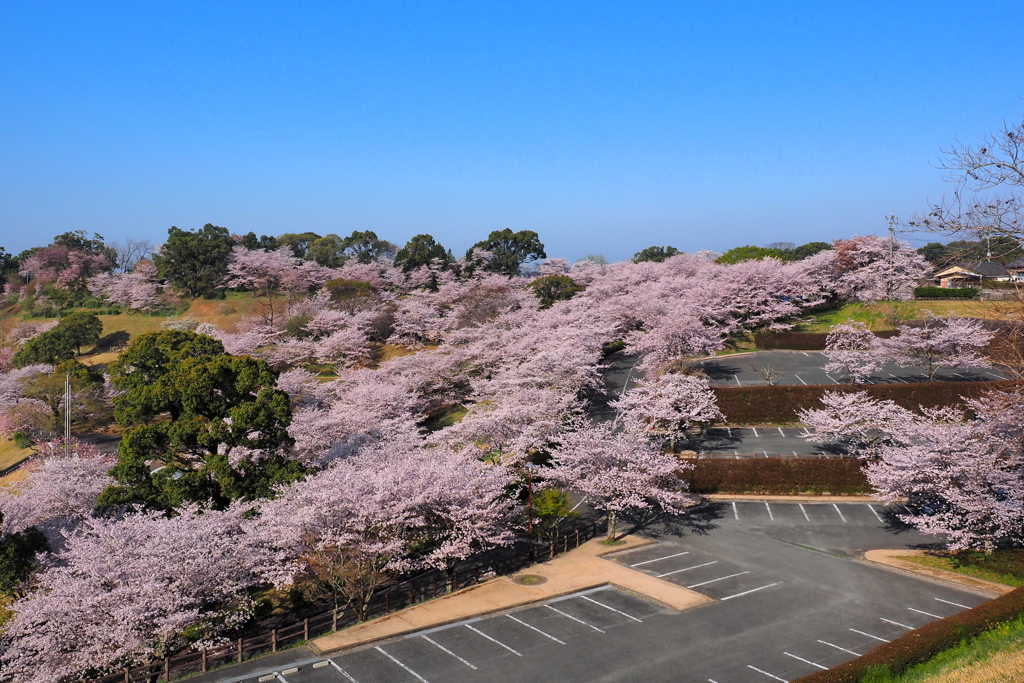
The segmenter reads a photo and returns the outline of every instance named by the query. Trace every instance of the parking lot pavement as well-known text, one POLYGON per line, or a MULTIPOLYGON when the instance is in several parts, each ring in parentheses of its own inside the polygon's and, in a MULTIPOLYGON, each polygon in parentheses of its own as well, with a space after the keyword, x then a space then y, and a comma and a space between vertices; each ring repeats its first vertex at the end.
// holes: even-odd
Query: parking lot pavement
MULTIPOLYGON (((701 365, 714 386, 764 386, 768 382, 757 372, 758 368, 772 367, 783 374, 772 381, 779 385, 828 385, 848 383, 848 378, 839 374, 826 373, 824 369, 827 359, 823 352, 774 350, 741 355, 718 357, 702 361, 701 365)), ((927 381, 927 376, 923 368, 903 368, 887 362, 866 382, 871 383, 905 383, 927 381)), ((1007 379, 1006 375, 997 369, 956 370, 944 368, 938 371, 936 379, 946 381, 987 381, 1007 379)))
POLYGON ((279 663, 277 670, 218 680, 251 683, 457 683, 483 681, 551 681, 767 683, 790 680, 846 661, 910 630, 988 600, 975 592, 896 573, 839 555, 863 542, 879 548, 913 545, 934 539, 892 527, 886 520, 894 510, 863 504, 813 504, 726 502, 705 507, 699 524, 662 526, 648 532, 657 543, 612 556, 610 560, 713 596, 717 601, 678 613, 612 587, 574 594, 504 613, 421 631, 289 668, 279 663))
POLYGON ((700 454, 717 457, 782 457, 786 458, 809 457, 840 457, 835 449, 824 445, 811 442, 802 436, 807 433, 804 427, 777 427, 732 428, 726 427, 704 429, 690 446, 700 454))

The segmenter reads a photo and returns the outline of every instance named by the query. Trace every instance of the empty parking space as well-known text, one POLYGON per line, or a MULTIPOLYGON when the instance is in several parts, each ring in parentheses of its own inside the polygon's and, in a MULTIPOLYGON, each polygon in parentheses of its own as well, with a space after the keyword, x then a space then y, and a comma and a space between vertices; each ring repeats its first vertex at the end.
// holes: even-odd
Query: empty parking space
POLYGON ((988 598, 942 584, 932 583, 837 556, 836 547, 898 547, 926 542, 928 538, 905 530, 898 533, 885 521, 893 512, 883 506, 860 503, 802 503, 727 501, 704 507, 701 531, 691 533, 673 528, 648 530, 655 543, 611 556, 607 560, 710 596, 714 602, 679 613, 610 586, 578 593, 504 613, 432 629, 301 664, 297 671, 281 670, 264 682, 303 683, 420 683, 528 680, 685 681, 731 683, 786 681, 847 661, 911 630, 979 604, 988 598))
MULTIPOLYGON (((842 373, 826 373, 824 367, 828 361, 824 353, 813 351, 798 351, 772 350, 730 357, 721 357, 705 360, 701 365, 714 386, 763 386, 767 384, 766 369, 771 368, 772 383, 778 385, 831 385, 849 383, 849 378, 842 373)), ((927 381, 928 377, 922 368, 910 367, 900 367, 891 363, 885 363, 866 382, 876 384, 918 382, 927 381)), ((936 379, 946 381, 989 381, 1008 377, 998 369, 958 369, 942 368, 937 372, 936 379)))

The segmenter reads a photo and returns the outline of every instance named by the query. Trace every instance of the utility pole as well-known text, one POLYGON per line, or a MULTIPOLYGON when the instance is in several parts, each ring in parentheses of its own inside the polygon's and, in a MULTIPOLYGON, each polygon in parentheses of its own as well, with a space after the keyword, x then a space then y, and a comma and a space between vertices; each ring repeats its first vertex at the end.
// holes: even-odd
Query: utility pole
POLYGON ((889 246, 888 263, 889 267, 888 280, 886 286, 887 299, 891 300, 893 295, 893 280, 894 258, 895 227, 897 219, 891 211, 886 217, 888 223, 889 241, 889 246))
POLYGON ((70 376, 66 373, 65 382, 64 411, 64 435, 65 457, 70 457, 71 420, 71 393, 70 376))

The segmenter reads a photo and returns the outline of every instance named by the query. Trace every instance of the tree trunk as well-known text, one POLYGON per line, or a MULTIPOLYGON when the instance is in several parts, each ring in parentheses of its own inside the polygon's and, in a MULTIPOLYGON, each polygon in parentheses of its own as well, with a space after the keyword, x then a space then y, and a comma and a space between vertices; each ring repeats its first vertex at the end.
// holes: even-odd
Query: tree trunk
POLYGON ((616 526, 616 512, 611 510, 608 514, 608 519, 607 534, 606 541, 610 543, 615 540, 616 526))

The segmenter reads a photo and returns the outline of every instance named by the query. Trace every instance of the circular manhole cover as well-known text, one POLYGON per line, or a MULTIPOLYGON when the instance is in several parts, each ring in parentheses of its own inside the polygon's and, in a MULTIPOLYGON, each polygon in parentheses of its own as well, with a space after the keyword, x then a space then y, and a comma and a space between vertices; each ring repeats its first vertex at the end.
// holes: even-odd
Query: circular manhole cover
POLYGON ((525 575, 520 575, 514 578, 513 581, 519 584, 529 586, 542 584, 547 582, 547 578, 543 576, 531 574, 523 574, 525 575))

